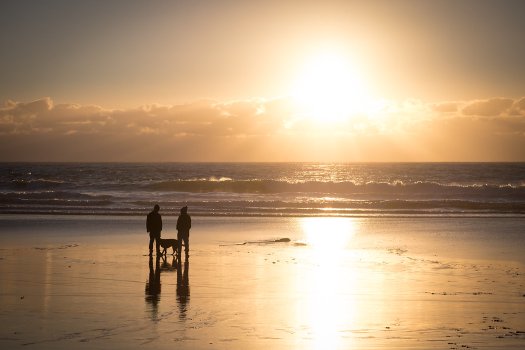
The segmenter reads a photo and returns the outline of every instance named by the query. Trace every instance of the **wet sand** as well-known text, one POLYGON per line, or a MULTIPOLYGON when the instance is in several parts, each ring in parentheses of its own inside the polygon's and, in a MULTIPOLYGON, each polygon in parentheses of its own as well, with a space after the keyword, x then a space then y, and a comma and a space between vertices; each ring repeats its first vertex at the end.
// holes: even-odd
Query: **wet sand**
MULTIPOLYGON (((52 349, 169 349, 291 349, 521 349, 525 348, 525 218, 214 218, 193 217, 190 262, 177 264, 169 254, 165 260, 147 257, 147 235, 144 231, 144 218, 129 217, 0 216, 0 344, 1 348, 52 349)), ((164 239, 175 237, 175 218, 165 217, 164 239)))

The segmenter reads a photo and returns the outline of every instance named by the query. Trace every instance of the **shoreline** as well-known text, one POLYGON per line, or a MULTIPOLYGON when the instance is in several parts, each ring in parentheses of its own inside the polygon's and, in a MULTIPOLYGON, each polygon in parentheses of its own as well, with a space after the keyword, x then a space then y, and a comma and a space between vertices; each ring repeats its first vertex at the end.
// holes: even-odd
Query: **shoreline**
MULTIPOLYGON (((317 214, 303 214, 305 215, 294 214, 211 214, 192 213, 191 216, 199 217, 236 218, 305 218, 311 217, 326 218, 410 218, 478 218, 503 218, 516 219, 525 218, 525 213, 508 213, 500 214, 494 213, 488 214, 478 213, 480 214, 440 213, 433 214, 427 213, 422 214, 410 212, 412 213, 396 214, 388 213, 378 214, 350 214, 346 215, 336 214, 333 215, 321 213, 317 214)), ((145 209, 144 212, 136 213, 109 213, 99 212, 95 213, 77 212, 62 212, 58 213, 46 212, 0 212, 0 217, 13 216, 68 216, 93 217, 99 216, 102 217, 144 217, 151 209, 145 209)), ((180 214, 174 211, 173 212, 163 213, 162 216, 171 217, 176 217, 180 214)))

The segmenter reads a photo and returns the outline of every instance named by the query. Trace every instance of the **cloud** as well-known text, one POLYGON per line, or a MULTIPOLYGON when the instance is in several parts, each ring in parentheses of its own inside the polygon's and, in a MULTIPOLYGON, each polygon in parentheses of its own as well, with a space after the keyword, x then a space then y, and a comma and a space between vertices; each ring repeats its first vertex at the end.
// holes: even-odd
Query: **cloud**
POLYGON ((470 116, 474 115, 481 116, 499 116, 504 114, 509 111, 513 104, 514 100, 507 98, 498 97, 485 100, 479 100, 468 103, 462 110, 462 114, 470 116))
POLYGON ((439 102, 441 103, 436 103, 430 106, 435 112, 444 113, 452 113, 457 112, 460 106, 460 102, 439 102))
POLYGON ((512 109, 512 113, 510 114, 525 116, 525 97, 515 101, 513 106, 512 109))
POLYGON ((199 101, 188 104, 172 106, 149 105, 127 110, 108 110, 98 106, 84 106, 72 104, 64 104, 54 105, 49 98, 39 100, 27 103, 8 101, 0 111, 1 134, 40 134, 42 130, 59 135, 72 134, 111 134, 115 133, 140 134, 153 134, 177 137, 179 135, 220 136, 230 136, 238 134, 251 134, 266 133, 279 127, 280 120, 265 113, 265 103, 272 101, 255 100, 220 103, 209 101, 199 101))
POLYGON ((525 149, 525 98, 514 100, 506 98, 428 104, 418 100, 384 101, 373 112, 356 114, 335 123, 324 123, 298 115, 291 102, 285 98, 273 99, 253 99, 223 102, 204 100, 173 106, 150 105, 126 109, 107 109, 96 105, 56 104, 49 97, 30 102, 7 101, 0 109, 0 161, 279 161, 412 161, 465 160, 472 161, 495 160, 525 160, 525 155, 521 150, 525 149))

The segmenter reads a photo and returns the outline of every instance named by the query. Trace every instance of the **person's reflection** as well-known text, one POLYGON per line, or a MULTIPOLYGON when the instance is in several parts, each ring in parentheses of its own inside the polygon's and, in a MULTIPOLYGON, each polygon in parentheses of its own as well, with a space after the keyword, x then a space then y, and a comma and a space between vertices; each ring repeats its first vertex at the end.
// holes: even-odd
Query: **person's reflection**
POLYGON ((146 302, 150 304, 152 316, 152 320, 156 320, 158 312, 158 303, 160 299, 161 287, 160 272, 161 274, 160 261, 160 256, 157 254, 156 259, 155 270, 153 264, 153 258, 150 254, 149 259, 149 278, 146 283, 145 290, 145 298, 146 302))
POLYGON ((164 255, 161 255, 162 262, 160 266, 162 271, 169 272, 171 272, 177 269, 177 260, 175 254, 172 258, 172 259, 171 263, 169 263, 164 255))
POLYGON ((189 281, 189 262, 187 259, 184 264, 184 270, 182 270, 182 265, 179 260, 177 272, 177 288, 176 292, 180 310, 179 317, 182 319, 186 318, 187 304, 189 301, 190 292, 189 281))

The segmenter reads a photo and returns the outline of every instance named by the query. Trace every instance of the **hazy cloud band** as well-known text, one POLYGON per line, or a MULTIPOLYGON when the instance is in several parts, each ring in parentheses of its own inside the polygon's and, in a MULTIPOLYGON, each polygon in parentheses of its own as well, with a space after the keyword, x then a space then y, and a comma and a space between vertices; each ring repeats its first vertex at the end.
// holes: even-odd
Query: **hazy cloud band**
POLYGON ((323 123, 296 113, 289 99, 255 99, 227 102, 202 100, 187 104, 170 106, 152 105, 129 109, 107 109, 94 105, 56 104, 49 98, 28 102, 7 101, 0 109, 1 161, 27 160, 32 161, 418 161, 525 161, 525 99, 496 98, 471 101, 451 101, 429 104, 416 100, 398 102, 384 101, 374 112, 355 114, 334 123, 323 123))

